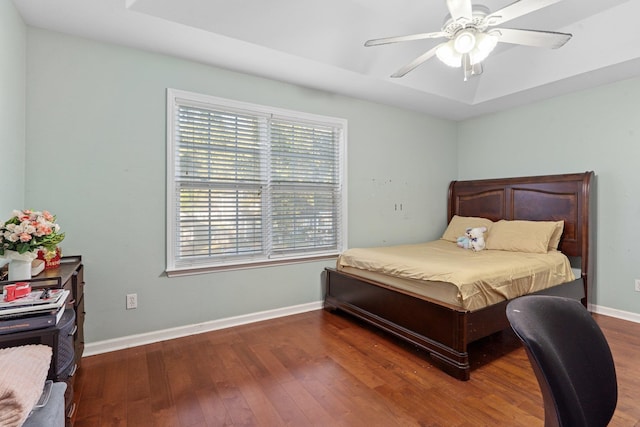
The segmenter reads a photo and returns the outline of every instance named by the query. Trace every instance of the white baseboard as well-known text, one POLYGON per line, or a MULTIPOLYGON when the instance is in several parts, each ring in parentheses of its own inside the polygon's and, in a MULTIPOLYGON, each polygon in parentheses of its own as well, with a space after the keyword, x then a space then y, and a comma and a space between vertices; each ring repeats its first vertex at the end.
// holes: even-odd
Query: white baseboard
POLYGON ((114 351, 157 342, 236 326, 297 314, 320 309, 323 307, 322 301, 309 303, 233 317, 173 328, 100 341, 86 344, 83 354, 84 357, 114 351))
MULTIPOLYGON (((86 344, 83 354, 84 357, 108 352, 172 339, 251 323, 321 309, 323 305, 322 301, 315 302, 250 314, 189 325, 146 333, 128 336, 86 344)), ((590 310, 596 313, 634 322, 640 324, 640 314, 610 308, 596 305, 590 305, 590 310)))
POLYGON ((604 315, 637 323, 640 323, 640 314, 601 306, 595 305, 590 305, 590 310, 595 313, 604 315))

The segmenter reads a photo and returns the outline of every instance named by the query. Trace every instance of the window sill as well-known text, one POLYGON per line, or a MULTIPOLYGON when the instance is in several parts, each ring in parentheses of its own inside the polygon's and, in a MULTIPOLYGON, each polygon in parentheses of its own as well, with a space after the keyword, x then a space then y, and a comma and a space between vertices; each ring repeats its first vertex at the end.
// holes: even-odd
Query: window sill
POLYGON ((170 278, 211 273, 215 272, 226 271, 243 270, 257 268, 270 267, 282 265, 296 264, 326 260, 337 260, 338 254, 333 254, 331 255, 322 255, 305 258, 262 261, 258 262, 219 266, 197 266, 185 268, 177 268, 165 271, 166 276, 170 278))

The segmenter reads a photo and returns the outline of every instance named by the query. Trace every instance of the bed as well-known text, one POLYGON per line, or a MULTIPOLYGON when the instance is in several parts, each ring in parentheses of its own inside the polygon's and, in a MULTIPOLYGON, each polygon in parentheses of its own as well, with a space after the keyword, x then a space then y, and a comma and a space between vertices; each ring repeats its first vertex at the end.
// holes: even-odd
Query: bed
MULTIPOLYGON (((335 268, 326 268, 325 310, 346 312, 427 351, 434 365, 461 381, 470 379, 468 344, 510 327, 505 312, 508 298, 480 308, 466 308, 452 302, 416 292, 410 288, 400 288, 378 280, 375 276, 363 276, 354 270, 339 271, 335 268)), ((595 179, 593 171, 583 173, 451 182, 448 193, 447 214, 449 222, 455 217, 480 217, 496 222, 501 220, 562 221, 564 225, 557 249, 566 256, 576 271, 575 279, 540 290, 534 293, 563 296, 578 299, 587 307, 594 280, 595 228, 595 179)))

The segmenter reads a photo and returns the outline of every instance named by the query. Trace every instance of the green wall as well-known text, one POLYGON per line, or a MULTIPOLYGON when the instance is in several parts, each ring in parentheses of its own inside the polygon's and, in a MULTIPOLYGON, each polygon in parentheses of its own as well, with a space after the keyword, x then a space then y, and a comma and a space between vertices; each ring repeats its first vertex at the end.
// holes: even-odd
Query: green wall
POLYGON ((634 222, 640 218, 640 180, 637 169, 640 156, 640 79, 636 78, 540 102, 519 108, 459 123, 458 156, 458 167, 461 178, 482 178, 574 172, 594 170, 597 180, 597 292, 592 302, 600 306, 640 314, 640 293, 634 291, 634 280, 640 277, 640 230, 634 222))
POLYGON ((446 223, 447 184, 457 176, 456 123, 409 111, 224 70, 171 57, 29 28, 27 42, 27 202, 55 213, 67 236, 62 245, 64 254, 82 254, 86 269, 86 335, 88 343, 318 301, 322 300, 320 272, 335 261, 315 262, 169 278, 163 276, 165 261, 165 226, 166 88, 172 88, 348 119, 348 237, 350 246, 381 245, 438 238, 446 223), (139 309, 125 311, 125 294, 138 293, 139 309), (403 211, 394 210, 401 203, 403 211))
POLYGON ((0 184, 0 222, 8 219, 13 209, 23 209, 25 189, 25 107, 26 55, 26 27, 12 3, 8 1, 0 1, 0 184))

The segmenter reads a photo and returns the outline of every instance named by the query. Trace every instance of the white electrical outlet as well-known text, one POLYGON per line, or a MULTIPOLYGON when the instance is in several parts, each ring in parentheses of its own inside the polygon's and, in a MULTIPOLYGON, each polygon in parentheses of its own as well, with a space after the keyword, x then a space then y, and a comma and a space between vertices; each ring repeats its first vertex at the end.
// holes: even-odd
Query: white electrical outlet
POLYGON ((640 292, 640 279, 635 279, 635 291, 640 292))
POLYGON ((132 309, 136 309, 138 304, 137 294, 133 293, 135 294, 127 294, 126 297, 126 309, 128 310, 132 309))

